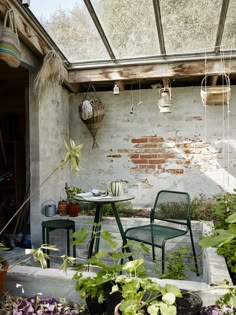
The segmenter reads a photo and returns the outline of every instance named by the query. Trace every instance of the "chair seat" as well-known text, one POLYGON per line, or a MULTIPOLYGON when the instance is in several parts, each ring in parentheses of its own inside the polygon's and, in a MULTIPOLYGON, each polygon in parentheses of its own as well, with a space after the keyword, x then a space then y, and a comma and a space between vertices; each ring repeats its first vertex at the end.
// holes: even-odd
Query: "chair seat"
POLYGON ((150 225, 145 225, 137 227, 127 229, 126 232, 126 238, 138 241, 140 241, 147 244, 152 245, 154 240, 154 242, 155 246, 160 247, 158 246, 162 247, 163 241, 167 240, 184 235, 188 232, 187 231, 171 227, 159 225, 157 224, 148 224, 150 225), (154 238, 152 242, 152 234, 154 238))

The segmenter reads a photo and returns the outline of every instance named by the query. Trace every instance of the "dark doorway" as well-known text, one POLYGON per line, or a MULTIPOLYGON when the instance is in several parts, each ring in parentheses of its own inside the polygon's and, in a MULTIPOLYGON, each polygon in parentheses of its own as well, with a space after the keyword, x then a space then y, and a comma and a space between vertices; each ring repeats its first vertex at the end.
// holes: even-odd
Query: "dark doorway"
MULTIPOLYGON (((4 226, 11 218, 24 200, 27 193, 26 166, 26 156, 28 151, 27 147, 28 139, 28 134, 27 130, 28 126, 28 97, 29 75, 28 70, 21 67, 16 69, 8 67, 4 62, 0 61, 0 148, 0 229, 2 230, 4 226)), ((1 240, 9 236, 13 240, 16 235, 24 230, 28 215, 24 209, 9 225, 0 236, 1 240)))

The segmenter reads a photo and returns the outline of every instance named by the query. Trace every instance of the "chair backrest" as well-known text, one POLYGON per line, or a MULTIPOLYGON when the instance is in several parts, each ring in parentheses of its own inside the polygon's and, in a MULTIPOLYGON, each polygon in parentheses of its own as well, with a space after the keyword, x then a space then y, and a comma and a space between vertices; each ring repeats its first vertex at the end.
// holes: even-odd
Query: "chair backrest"
POLYGON ((166 190, 160 190, 157 195, 154 205, 151 211, 150 218, 151 222, 158 220, 184 225, 188 228, 191 223, 191 200, 189 195, 187 192, 183 192, 166 190))

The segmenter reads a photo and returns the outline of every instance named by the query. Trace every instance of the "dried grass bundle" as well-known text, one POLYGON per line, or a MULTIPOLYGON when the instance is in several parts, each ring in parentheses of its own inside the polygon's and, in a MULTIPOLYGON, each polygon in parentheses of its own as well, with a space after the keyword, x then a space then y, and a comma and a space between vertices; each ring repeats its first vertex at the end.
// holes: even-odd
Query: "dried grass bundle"
POLYGON ((34 88, 36 96, 39 99, 42 95, 45 89, 50 86, 55 85, 61 85, 65 77, 65 73, 66 71, 62 60, 58 54, 55 50, 50 50, 45 56, 43 62, 43 64, 35 80, 34 88))

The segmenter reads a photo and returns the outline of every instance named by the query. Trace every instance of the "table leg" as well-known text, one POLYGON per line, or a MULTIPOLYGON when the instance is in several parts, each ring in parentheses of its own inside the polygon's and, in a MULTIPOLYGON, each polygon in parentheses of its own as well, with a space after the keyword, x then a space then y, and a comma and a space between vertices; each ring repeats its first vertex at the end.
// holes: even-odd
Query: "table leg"
POLYGON ((98 253, 99 249, 100 238, 101 228, 101 224, 103 212, 103 205, 101 204, 99 204, 97 205, 98 209, 98 220, 96 233, 95 238, 95 254, 98 253))
POLYGON ((95 244, 95 253, 97 253, 99 248, 99 242, 101 227, 102 209, 102 208, 101 204, 97 204, 96 207, 96 211, 94 219, 90 242, 89 247, 88 254, 88 258, 91 258, 93 254, 94 242, 95 244), (97 236, 98 234, 99 238, 97 238, 97 236))
MULTIPOLYGON (((116 221, 118 226, 118 228, 120 232, 121 237, 123 242, 123 246, 127 244, 127 240, 125 236, 125 234, 120 218, 114 202, 111 203, 111 204, 113 212, 113 213, 115 216, 116 221)), ((129 247, 127 247, 125 248, 126 252, 131 253, 131 251, 129 247)), ((131 257, 130 255, 129 260, 133 260, 132 255, 131 257)))
MULTIPOLYGON (((46 243, 49 244, 50 244, 49 233, 50 233, 49 228, 46 228, 46 243)), ((47 268, 50 268, 50 259, 47 259, 47 268)), ((49 255, 49 251, 50 250, 46 249, 46 254, 49 255)))

